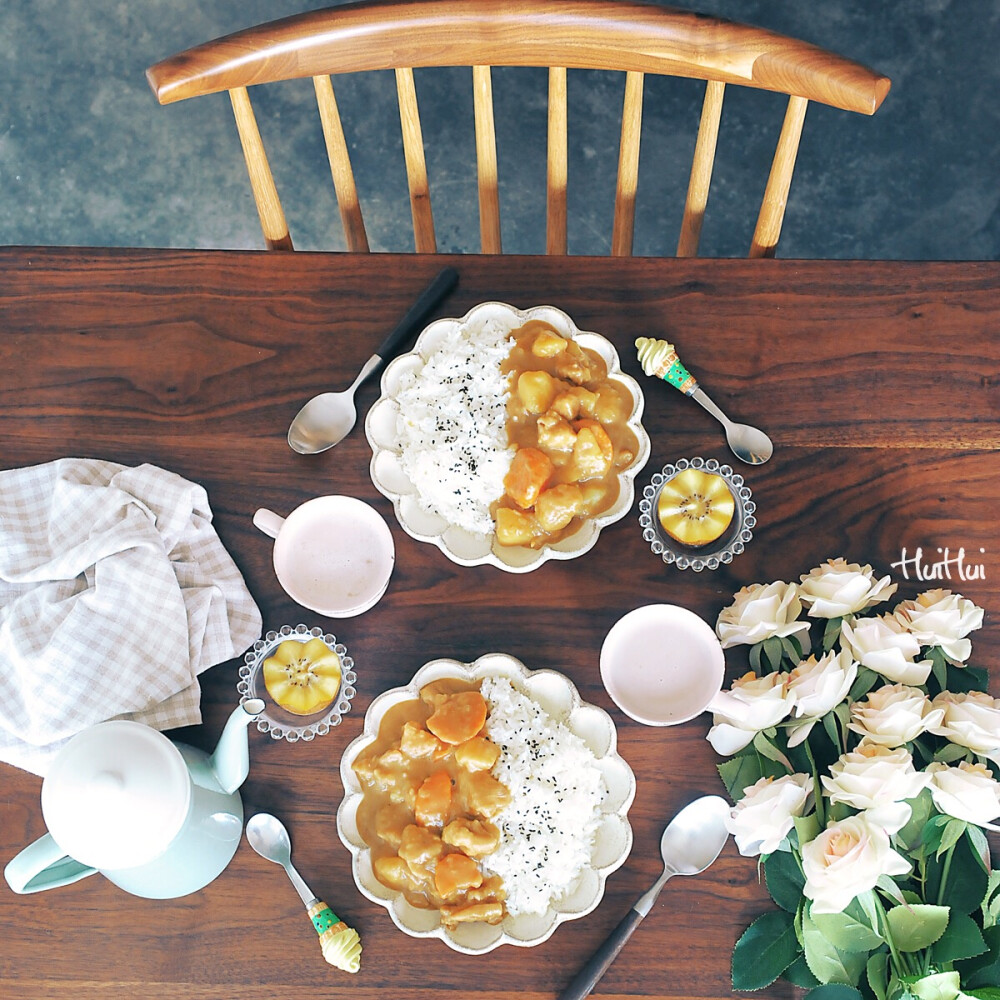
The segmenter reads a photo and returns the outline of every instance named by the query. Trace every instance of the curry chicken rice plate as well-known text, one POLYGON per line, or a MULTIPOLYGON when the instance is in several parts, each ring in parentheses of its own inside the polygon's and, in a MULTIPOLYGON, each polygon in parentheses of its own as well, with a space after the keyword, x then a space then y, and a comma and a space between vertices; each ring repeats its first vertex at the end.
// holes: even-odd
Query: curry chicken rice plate
POLYGON ((579 330, 566 314, 548 305, 522 311, 497 301, 476 306, 464 318, 439 320, 423 330, 412 352, 394 360, 382 375, 382 395, 366 418, 366 432, 374 453, 370 469, 375 486, 392 501, 400 524, 414 538, 436 544, 454 561, 467 566, 488 563, 512 572, 530 571, 549 558, 574 558, 593 546, 601 529, 628 514, 634 495, 634 479, 648 459, 651 444, 640 422, 644 401, 637 382, 621 371, 617 351, 604 336, 579 330))
POLYGON ((489 654, 469 665, 445 658, 424 665, 409 685, 376 697, 366 716, 364 733, 347 747, 340 768, 346 794, 337 815, 339 836, 353 855, 353 874, 362 893, 387 908, 396 925, 414 937, 439 937, 458 952, 483 953, 505 943, 528 946, 544 942, 561 922, 588 914, 601 901, 607 876, 625 862, 633 837, 626 817, 636 789, 633 773, 617 752, 615 727, 605 711, 581 702, 573 683, 553 670, 530 671, 506 654, 489 654))

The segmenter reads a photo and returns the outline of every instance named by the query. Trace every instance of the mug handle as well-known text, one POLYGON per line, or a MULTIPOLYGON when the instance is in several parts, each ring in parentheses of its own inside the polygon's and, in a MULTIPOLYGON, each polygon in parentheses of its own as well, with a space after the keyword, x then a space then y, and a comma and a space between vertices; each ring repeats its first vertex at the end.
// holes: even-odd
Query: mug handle
POLYGON ((283 518, 269 510, 261 508, 257 510, 253 517, 253 524, 264 533, 272 538, 276 539, 284 522, 283 518))
POLYGON ((5 878, 12 890, 19 894, 29 894, 70 884, 95 873, 97 869, 82 864, 66 854, 49 833, 23 850, 9 862, 4 871, 5 878))

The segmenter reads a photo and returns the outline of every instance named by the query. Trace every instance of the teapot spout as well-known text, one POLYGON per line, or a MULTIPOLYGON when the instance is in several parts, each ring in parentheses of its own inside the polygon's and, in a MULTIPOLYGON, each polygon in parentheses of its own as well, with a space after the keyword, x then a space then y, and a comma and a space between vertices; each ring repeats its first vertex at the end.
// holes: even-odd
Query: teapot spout
POLYGON ((249 699, 234 710, 227 722, 216 748, 209 761, 209 766, 220 786, 227 793, 233 793, 244 783, 249 771, 249 753, 247 727, 262 713, 266 705, 262 699, 249 699))

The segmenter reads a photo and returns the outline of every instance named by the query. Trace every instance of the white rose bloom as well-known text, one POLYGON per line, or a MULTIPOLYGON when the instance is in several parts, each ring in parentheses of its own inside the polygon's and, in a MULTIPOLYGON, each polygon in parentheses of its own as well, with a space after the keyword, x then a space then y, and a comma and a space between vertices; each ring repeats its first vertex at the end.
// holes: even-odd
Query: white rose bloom
POLYGON ((1000 763, 1000 701, 983 692, 956 693, 944 691, 934 698, 933 706, 942 711, 942 720, 929 728, 933 734, 945 737, 954 743, 967 748, 979 755, 1000 763))
POLYGON ((802 815, 812 792, 812 780, 809 775, 797 773, 776 778, 764 777, 744 790, 744 795, 731 811, 726 821, 726 827, 734 837, 740 853, 746 857, 775 852, 794 824, 794 817, 802 815))
POLYGON ((849 728, 874 743, 889 747, 896 747, 911 741, 926 731, 934 731, 941 723, 944 717, 944 708, 934 707, 921 690, 900 684, 883 686, 869 693, 865 700, 851 704, 849 728))
POLYGON ((740 644, 755 644, 773 636, 783 637, 808 632, 809 622, 796 620, 801 610, 795 585, 778 581, 770 584, 754 584, 743 588, 736 593, 733 604, 721 611, 718 620, 716 630, 724 649, 740 644))
POLYGON ((941 647, 947 660, 956 665, 964 664, 971 654, 972 644, 966 637, 970 632, 982 626, 984 611, 972 602, 947 590, 937 589, 920 594, 915 600, 906 600, 896 607, 895 616, 901 625, 924 647, 941 647))
POLYGON ((943 763, 931 763, 926 769, 931 781, 930 788, 933 801, 939 812, 981 826, 988 826, 1000 813, 1000 785, 984 764, 962 761, 956 766, 949 766, 943 763))
POLYGON ((832 803, 840 802, 859 810, 875 809, 890 803, 901 802, 915 797, 930 783, 927 774, 916 770, 910 753, 903 747, 891 748, 863 739, 856 749, 841 756, 830 768, 830 774, 821 776, 822 783, 832 803))
POLYGON ((920 652, 921 644, 897 619, 888 615, 843 620, 841 631, 842 641, 858 662, 894 682, 915 686, 924 685, 930 673, 933 665, 931 660, 915 661, 920 652))
POLYGON ((857 675, 857 666, 849 651, 844 650, 839 653, 831 651, 817 660, 814 656, 800 662, 789 674, 787 688, 794 701, 793 709, 794 717, 803 721, 790 726, 788 746, 795 747, 807 738, 815 722, 845 699, 857 675))
POLYGON ((787 674, 775 672, 759 678, 751 671, 734 682, 729 692, 723 692, 713 700, 713 726, 706 737, 718 754, 725 756, 732 755, 750 743, 757 732, 775 725, 788 716, 792 707, 792 701, 786 689, 787 674))
POLYGON ((844 616, 864 609, 889 598, 898 587, 890 582, 890 576, 875 581, 871 565, 848 564, 843 558, 828 561, 802 577, 798 592, 801 602, 809 606, 809 616, 827 619, 844 616))
POLYGON ((909 862, 892 849, 888 833, 861 813, 830 826, 802 848, 802 864, 806 879, 803 894, 812 901, 812 913, 841 913, 857 895, 874 887, 879 877, 906 874, 910 869, 909 862))

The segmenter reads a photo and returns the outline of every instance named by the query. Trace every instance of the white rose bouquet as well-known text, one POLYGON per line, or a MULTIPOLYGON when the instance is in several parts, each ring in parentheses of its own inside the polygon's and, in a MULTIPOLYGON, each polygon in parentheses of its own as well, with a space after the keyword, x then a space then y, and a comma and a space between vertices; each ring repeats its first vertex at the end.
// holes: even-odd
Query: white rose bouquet
POLYGON ((896 587, 887 576, 877 580, 871 568, 834 559, 802 576, 799 583, 756 584, 743 588, 720 614, 716 630, 725 648, 747 647, 749 668, 716 702, 709 742, 725 760, 718 769, 735 803, 728 824, 742 855, 759 857, 770 894, 779 909, 759 916, 735 945, 732 970, 735 990, 758 990, 781 978, 809 990, 812 1000, 950 1000, 966 997, 1000 1000, 1000 872, 992 872, 986 830, 1000 831, 1000 701, 987 694, 987 672, 968 664, 973 648, 968 634, 982 626, 983 610, 948 590, 932 590, 887 609, 896 587))

